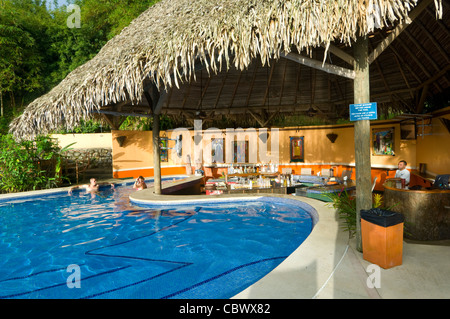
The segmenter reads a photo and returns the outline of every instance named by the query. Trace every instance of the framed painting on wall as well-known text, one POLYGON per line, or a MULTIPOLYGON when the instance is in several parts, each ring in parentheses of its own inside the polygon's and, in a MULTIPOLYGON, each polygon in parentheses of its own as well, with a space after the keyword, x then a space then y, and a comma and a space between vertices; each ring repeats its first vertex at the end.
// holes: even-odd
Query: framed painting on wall
POLYGON ((394 128, 385 128, 381 129, 372 129, 373 155, 384 155, 395 156, 394 148, 394 144, 395 132, 394 128))
POLYGON ((300 136, 302 137, 290 137, 290 161, 293 162, 304 162, 304 136, 300 136))

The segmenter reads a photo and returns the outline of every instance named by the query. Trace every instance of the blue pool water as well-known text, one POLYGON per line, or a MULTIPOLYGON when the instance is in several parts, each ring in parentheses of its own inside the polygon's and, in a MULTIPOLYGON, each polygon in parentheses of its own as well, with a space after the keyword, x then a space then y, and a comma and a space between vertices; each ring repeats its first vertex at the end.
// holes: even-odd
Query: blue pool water
POLYGON ((113 189, 103 188, 95 197, 82 191, 74 191, 72 195, 65 193, 11 200, 0 200, 0 298, 230 298, 255 282, 272 270, 299 246, 311 232, 313 225, 311 215, 300 206, 304 203, 292 200, 267 197, 249 201, 245 200, 169 206, 162 208, 140 207, 130 204, 128 196, 133 190, 127 185, 113 189))

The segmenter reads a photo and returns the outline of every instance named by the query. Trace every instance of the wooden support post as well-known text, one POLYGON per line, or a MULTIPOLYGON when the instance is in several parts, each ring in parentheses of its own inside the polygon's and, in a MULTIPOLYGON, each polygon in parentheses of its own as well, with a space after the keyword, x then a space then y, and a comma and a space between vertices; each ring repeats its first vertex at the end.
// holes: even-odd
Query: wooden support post
MULTIPOLYGON (((364 210, 372 208, 371 176, 370 135, 370 120, 361 120, 355 122, 354 130, 355 150, 355 160, 357 193, 356 202, 356 247, 358 251, 362 252, 361 226, 360 221, 360 210, 364 210)), ((358 37, 354 47, 354 55, 355 61, 354 68, 355 72, 354 87, 354 104, 370 102, 370 89, 369 74, 368 51, 368 39, 365 35, 364 37, 358 37)))
POLYGON ((154 113, 152 130, 153 136, 153 148, 154 170, 154 186, 155 194, 157 195, 161 195, 161 175, 160 152, 159 138, 160 132, 160 125, 159 114, 154 113))

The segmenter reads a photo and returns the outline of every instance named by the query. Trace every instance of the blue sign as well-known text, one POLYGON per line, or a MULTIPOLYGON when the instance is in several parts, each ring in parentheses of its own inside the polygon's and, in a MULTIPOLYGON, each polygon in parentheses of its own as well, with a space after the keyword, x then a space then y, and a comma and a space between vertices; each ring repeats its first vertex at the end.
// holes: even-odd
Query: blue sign
POLYGON ((377 118, 377 103, 375 102, 370 102, 372 103, 354 104, 350 104, 350 121, 367 120, 376 120, 377 118))

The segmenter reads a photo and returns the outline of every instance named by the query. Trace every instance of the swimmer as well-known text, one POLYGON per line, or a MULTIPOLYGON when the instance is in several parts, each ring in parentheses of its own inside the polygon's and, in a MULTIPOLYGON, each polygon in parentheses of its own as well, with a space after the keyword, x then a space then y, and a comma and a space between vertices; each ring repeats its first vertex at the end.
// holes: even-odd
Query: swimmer
POLYGON ((141 176, 139 176, 136 180, 133 186, 133 189, 140 190, 147 188, 147 186, 143 177, 141 176))
POLYGON ((98 191, 99 187, 99 186, 109 184, 111 185, 111 188, 114 188, 114 184, 105 182, 103 183, 98 184, 96 178, 91 178, 89 184, 80 185, 71 187, 69 188, 68 193, 71 194, 73 189, 82 188, 86 189, 86 192, 94 192, 98 191))

